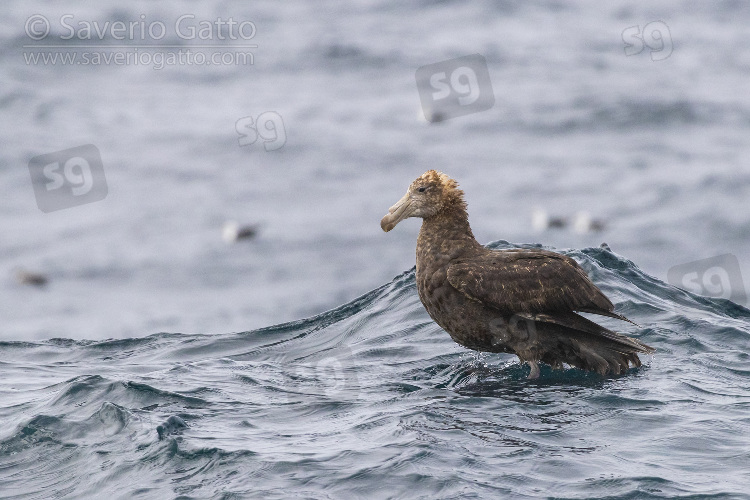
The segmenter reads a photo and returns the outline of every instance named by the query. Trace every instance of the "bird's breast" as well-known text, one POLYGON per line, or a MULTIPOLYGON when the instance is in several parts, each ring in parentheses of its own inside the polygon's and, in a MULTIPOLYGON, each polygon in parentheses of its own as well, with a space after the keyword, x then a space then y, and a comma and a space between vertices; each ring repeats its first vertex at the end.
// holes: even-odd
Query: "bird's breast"
POLYGON ((452 320, 466 315, 465 304, 467 300, 464 295, 451 286, 447 279, 447 267, 418 269, 416 278, 419 297, 431 317, 443 328, 453 330, 450 326, 452 320))

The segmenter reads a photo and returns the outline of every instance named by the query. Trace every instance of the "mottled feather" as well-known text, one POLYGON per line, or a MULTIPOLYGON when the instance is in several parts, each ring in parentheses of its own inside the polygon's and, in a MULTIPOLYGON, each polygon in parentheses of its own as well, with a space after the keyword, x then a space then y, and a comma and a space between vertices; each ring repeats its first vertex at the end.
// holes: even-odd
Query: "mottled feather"
POLYGON ((493 251, 455 261, 448 266, 447 279, 452 286, 466 295, 502 312, 546 312, 586 310, 590 312, 598 311, 611 312, 614 308, 613 304, 591 281, 576 261, 566 256, 549 251, 540 250, 517 250, 493 251))

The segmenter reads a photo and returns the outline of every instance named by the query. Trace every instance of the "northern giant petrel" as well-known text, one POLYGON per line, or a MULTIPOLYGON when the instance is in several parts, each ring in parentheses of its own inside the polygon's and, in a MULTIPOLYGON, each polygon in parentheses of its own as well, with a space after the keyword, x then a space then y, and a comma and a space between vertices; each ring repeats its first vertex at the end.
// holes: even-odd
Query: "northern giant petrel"
POLYGON ((638 341, 605 328, 576 313, 591 313, 631 321, 615 312, 612 302, 595 286, 581 267, 570 257, 542 249, 490 250, 478 243, 471 231, 464 196, 456 181, 441 173, 430 170, 415 180, 404 195, 381 221, 382 230, 388 232, 407 217, 423 218, 416 249, 416 279, 419 296, 429 315, 460 345, 479 351, 514 353, 531 367, 529 378, 539 377, 539 361, 560 369, 563 363, 602 374, 620 374, 628 370, 630 365, 641 366, 637 353, 653 353, 654 349, 638 341))

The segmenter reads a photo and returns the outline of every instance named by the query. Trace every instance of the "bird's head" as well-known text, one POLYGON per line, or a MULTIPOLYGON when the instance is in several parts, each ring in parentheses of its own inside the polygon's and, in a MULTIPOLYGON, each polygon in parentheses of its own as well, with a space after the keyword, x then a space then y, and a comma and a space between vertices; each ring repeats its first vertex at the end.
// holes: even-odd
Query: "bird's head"
POLYGON ((381 219, 381 228, 386 232, 390 231, 402 220, 412 217, 420 217, 424 219, 435 216, 447 208, 459 207, 465 211, 466 207, 463 197, 463 192, 458 187, 458 183, 445 174, 430 169, 412 182, 404 196, 389 209, 389 213, 381 219))

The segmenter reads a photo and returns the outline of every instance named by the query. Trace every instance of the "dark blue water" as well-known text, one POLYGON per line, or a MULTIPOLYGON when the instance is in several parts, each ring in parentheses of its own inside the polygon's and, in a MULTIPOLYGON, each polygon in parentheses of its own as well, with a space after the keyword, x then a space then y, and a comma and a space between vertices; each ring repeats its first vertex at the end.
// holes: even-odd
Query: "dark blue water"
POLYGON ((731 302, 691 295, 645 274, 627 259, 599 247, 570 252, 621 311, 643 327, 605 322, 657 348, 656 355, 643 358, 644 365, 621 376, 603 377, 573 369, 554 371, 544 366, 540 380, 527 381, 528 368, 509 355, 480 355, 459 347, 429 319, 417 297, 413 270, 345 305, 311 318, 244 333, 212 335, 156 334, 144 338, 100 341, 3 342, 0 346, 1 401, 0 482, 4 498, 240 498, 251 497, 278 498, 743 498, 750 483, 748 413, 750 406, 750 311, 731 302), (156 427, 175 414, 188 425, 159 441, 156 427))

